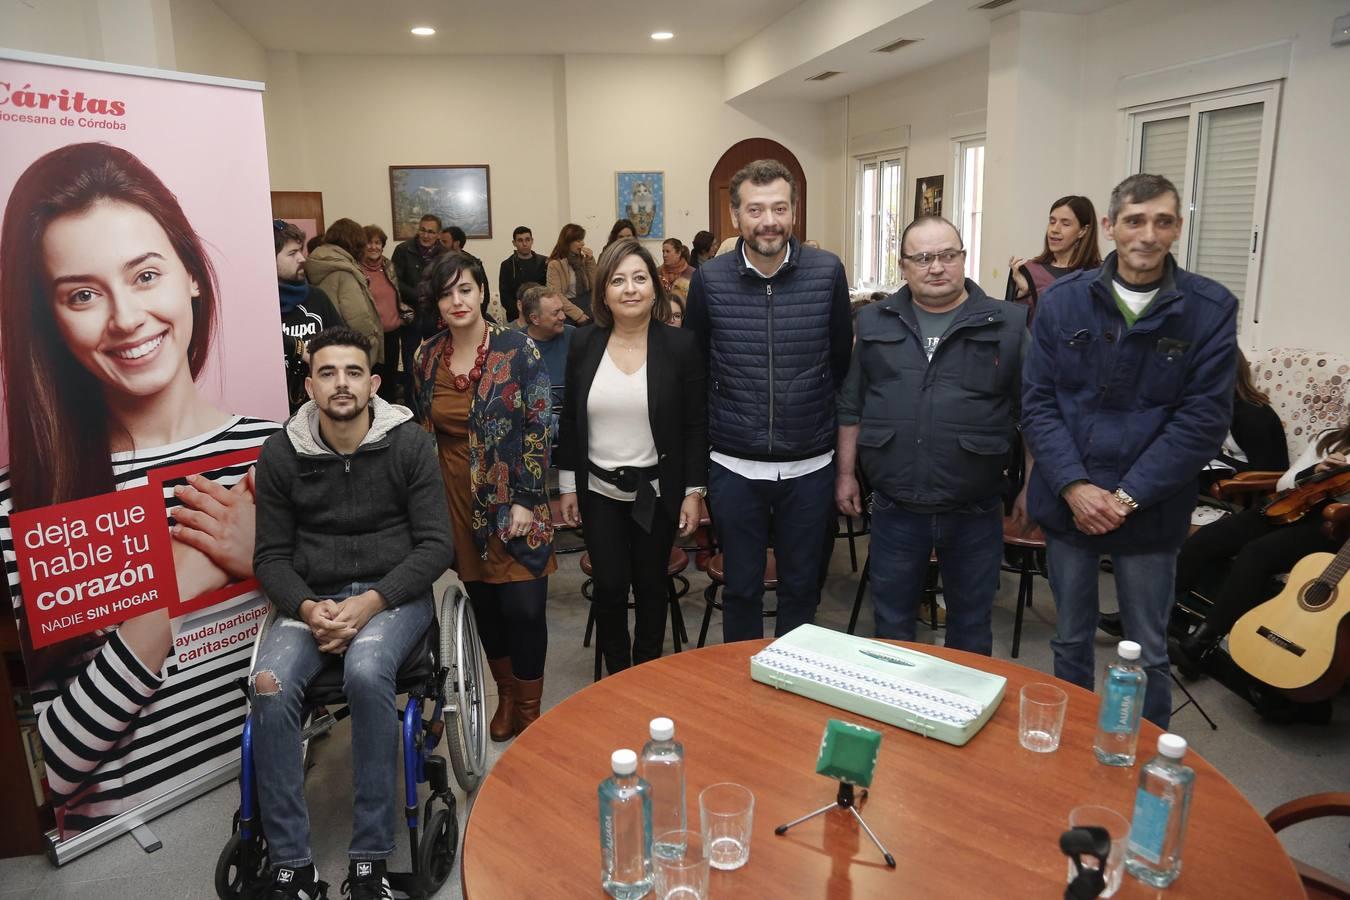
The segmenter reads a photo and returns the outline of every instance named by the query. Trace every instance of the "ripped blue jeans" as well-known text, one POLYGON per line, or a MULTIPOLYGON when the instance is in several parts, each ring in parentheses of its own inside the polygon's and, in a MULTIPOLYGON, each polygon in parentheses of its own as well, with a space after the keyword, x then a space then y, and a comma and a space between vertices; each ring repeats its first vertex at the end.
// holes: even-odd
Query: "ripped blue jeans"
MULTIPOLYGON (((395 682, 399 666, 427 628, 435 613, 430 591, 426 596, 376 614, 349 644, 344 657, 321 653, 313 635, 303 621, 279 615, 265 634, 251 681, 254 757, 263 825, 273 866, 299 867, 310 864, 309 819, 305 800, 301 730, 304 692, 312 680, 327 664, 343 666, 344 689, 351 713, 354 804, 350 859, 367 861, 385 859, 394 852, 399 791, 396 786, 400 756, 400 725, 396 710, 395 682), (266 672, 272 675, 279 690, 270 693, 256 688, 257 675, 266 672)), ((372 583, 355 583, 334 599, 339 601, 372 588, 372 583)))

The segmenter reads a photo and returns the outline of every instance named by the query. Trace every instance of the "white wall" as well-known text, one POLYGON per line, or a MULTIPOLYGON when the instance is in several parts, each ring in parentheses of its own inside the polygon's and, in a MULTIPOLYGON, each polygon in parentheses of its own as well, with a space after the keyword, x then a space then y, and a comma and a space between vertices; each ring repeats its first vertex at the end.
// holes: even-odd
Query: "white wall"
POLYGON ((1350 11, 1345 0, 1302 0, 1296 3, 1276 3, 1265 0, 1189 0, 1184 5, 1162 0, 1134 0, 1087 17, 1081 107, 1072 126, 1077 132, 1079 180, 1101 209, 1112 187, 1123 175, 1116 139, 1124 123, 1113 97, 1121 77, 1204 59, 1286 39, 1293 42, 1276 140, 1260 291, 1264 321, 1246 337, 1251 346, 1292 346, 1340 352, 1350 352, 1350 316, 1344 314, 1350 291, 1350 180, 1346 175, 1350 143, 1350 47, 1330 46, 1331 22, 1350 11))
MULTIPOLYGON (((1350 141, 1350 47, 1332 48, 1329 40, 1332 21, 1347 11, 1345 0, 1309 0, 1283 5, 1264 0, 1131 0, 1085 17, 1022 12, 995 19, 986 61, 973 54, 849 95, 848 132, 852 154, 862 145, 881 150, 889 128, 894 146, 908 146, 906 218, 912 209, 913 178, 942 171, 950 178, 950 126, 942 116, 973 110, 976 95, 985 92, 987 132, 983 288, 1002 293, 1008 256, 1038 250, 1048 202, 1065 193, 1084 193, 1104 213, 1111 188, 1125 176, 1125 87, 1140 75, 1177 67, 1159 78, 1164 85, 1174 78, 1181 99, 1201 62, 1286 40, 1291 46, 1277 133, 1260 287, 1262 322, 1243 331, 1249 347, 1294 346, 1347 353, 1350 346, 1350 317, 1343 314, 1350 288, 1350 179, 1345 177, 1350 141)), ((851 242, 853 195, 850 188, 845 205, 851 242)), ((1251 83, 1235 73, 1232 88, 1251 83)))
MULTIPOLYGON (((853 93, 847 97, 848 172, 844 222, 850 255, 855 241, 857 220, 854 156, 905 148, 905 194, 902 203, 903 217, 907 222, 912 216, 916 178, 945 174, 945 213, 952 214, 950 207, 954 164, 953 139, 986 131, 986 89, 989 81, 989 53, 985 47, 898 79, 853 93)), ((852 255, 844 257, 852 276, 852 255)))
POLYGON ((177 69, 181 71, 263 82, 268 76, 264 49, 256 40, 211 0, 169 0, 177 69))
POLYGON ((714 167, 726 149, 745 138, 764 137, 780 142, 795 154, 807 179, 806 234, 834 252, 841 249, 838 212, 841 185, 837 163, 841 141, 837 105, 759 104, 736 108, 721 101, 723 79, 722 60, 712 57, 575 55, 565 59, 570 208, 572 219, 588 229, 587 244, 599 249, 616 217, 615 172, 621 170, 665 171, 667 235, 689 242, 697 231, 709 228, 708 181, 714 167), (653 91, 653 85, 665 86, 661 92, 653 91))
POLYGON ((554 156, 560 143, 551 98, 562 68, 558 57, 316 56, 268 53, 270 86, 265 107, 274 190, 322 191, 326 222, 345 216, 366 224, 379 224, 392 235, 388 167, 394 165, 487 164, 490 168, 493 239, 469 241, 468 249, 486 261, 495 280, 496 264, 511 252, 510 232, 519 223, 532 226, 541 245, 560 228, 558 172, 554 156))

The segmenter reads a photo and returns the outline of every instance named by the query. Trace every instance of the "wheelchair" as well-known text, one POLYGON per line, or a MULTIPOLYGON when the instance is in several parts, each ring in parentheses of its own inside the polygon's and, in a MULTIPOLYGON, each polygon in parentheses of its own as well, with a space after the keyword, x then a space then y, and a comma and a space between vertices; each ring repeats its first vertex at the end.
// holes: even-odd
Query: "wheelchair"
MULTIPOLYGON (((481 645, 467 596, 459 585, 452 585, 441 598, 439 614, 399 668, 395 689, 408 698, 401 715, 405 816, 410 838, 411 872, 388 872, 391 888, 411 898, 427 898, 440 889, 451 873, 458 850, 459 834, 456 799, 450 788, 445 757, 435 753, 443 736, 456 783, 469 796, 485 775, 488 737, 481 645), (430 795, 419 810, 418 784, 429 783, 430 795), (428 703, 432 706, 431 718, 423 719, 428 703)), ((253 717, 246 717, 241 740, 240 806, 233 818, 232 834, 219 856, 214 877, 216 893, 221 900, 249 900, 263 897, 270 886, 267 842, 261 822, 253 757, 253 717)), ((349 714, 342 691, 343 671, 334 659, 307 688, 302 736, 306 772, 310 766, 310 741, 327 733, 349 714)), ((270 613, 255 640, 249 673, 255 667, 263 636, 276 615, 270 613)), ((248 694, 248 678, 239 685, 248 694)))

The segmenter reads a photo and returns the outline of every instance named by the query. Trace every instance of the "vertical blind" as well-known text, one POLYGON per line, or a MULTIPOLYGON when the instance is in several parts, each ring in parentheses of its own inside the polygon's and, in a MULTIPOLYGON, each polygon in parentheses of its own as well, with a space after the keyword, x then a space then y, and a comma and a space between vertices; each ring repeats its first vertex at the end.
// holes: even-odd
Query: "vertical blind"
POLYGON ((1181 191, 1184 198, 1186 192, 1185 177, 1187 157, 1188 116, 1175 117, 1143 123, 1139 172, 1165 176, 1181 191))
POLYGON ((1190 233, 1189 269, 1221 282, 1241 301, 1245 301, 1248 266, 1253 249, 1253 216, 1256 199, 1264 109, 1261 102, 1200 113, 1198 127, 1194 210, 1190 233))

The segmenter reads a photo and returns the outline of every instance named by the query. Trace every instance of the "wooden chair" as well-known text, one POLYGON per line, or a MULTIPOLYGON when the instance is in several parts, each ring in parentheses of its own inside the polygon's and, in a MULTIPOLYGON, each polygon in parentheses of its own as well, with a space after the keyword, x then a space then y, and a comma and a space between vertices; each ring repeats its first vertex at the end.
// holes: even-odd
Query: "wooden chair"
MULTIPOLYGON (((1326 792, 1307 796, 1282 804, 1266 815, 1265 819, 1273 831, 1278 832, 1292 825, 1309 820, 1328 817, 1341 817, 1350 818, 1350 792, 1326 792)), ((1295 859, 1294 864, 1310 900, 1350 900, 1350 885, 1321 870, 1295 859)))
POLYGON ((1041 561, 1046 545, 1043 533, 1038 527, 1025 534, 1013 523, 1011 517, 1005 516, 1003 524, 1003 541, 1011 557, 1018 561, 1013 565, 1004 565, 1003 570, 1017 573, 1019 577, 1011 655, 1015 660, 1019 655, 1024 608, 1032 606, 1035 574, 1045 574, 1041 561))
MULTIPOLYGON (((688 594, 689 584, 683 573, 691 560, 684 550, 677 546, 672 548, 668 563, 669 595, 668 599, 673 648, 673 652, 680 653, 683 645, 689 643, 679 599, 688 594)), ((591 591, 593 570, 588 552, 583 554, 580 561, 580 569, 588 576, 581 589, 581 593, 591 604, 582 646, 590 646, 595 623, 595 613, 591 591)), ((595 648, 594 680, 599 681, 602 674, 602 653, 597 639, 595 648)), ((627 606, 632 610, 636 604, 630 597, 627 606)))

